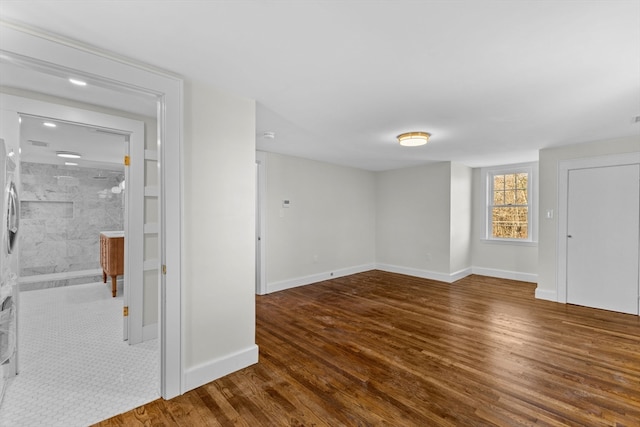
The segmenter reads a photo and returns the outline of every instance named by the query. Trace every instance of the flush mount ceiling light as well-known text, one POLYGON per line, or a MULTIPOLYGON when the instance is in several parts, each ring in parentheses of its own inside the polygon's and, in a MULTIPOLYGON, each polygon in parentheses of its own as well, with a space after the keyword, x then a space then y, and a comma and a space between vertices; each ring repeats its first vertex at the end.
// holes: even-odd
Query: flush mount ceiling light
POLYGON ((43 122, 43 125, 47 127, 54 128, 58 126, 54 123, 50 122, 43 122))
POLYGON ((67 166, 78 166, 78 163, 74 162, 65 162, 64 164, 67 166))
POLYGON ((398 141, 400 145, 412 147, 424 145, 427 143, 431 134, 424 132, 407 132, 409 133, 404 133, 397 136, 398 141))
POLYGON ((81 155, 78 153, 66 151, 57 151, 56 154, 58 157, 65 158, 69 158, 76 159, 81 158, 81 155))

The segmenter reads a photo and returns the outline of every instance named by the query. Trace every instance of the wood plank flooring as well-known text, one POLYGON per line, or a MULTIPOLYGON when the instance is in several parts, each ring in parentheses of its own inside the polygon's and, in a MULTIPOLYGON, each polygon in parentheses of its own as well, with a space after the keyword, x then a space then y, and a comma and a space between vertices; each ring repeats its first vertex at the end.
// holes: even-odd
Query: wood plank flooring
POLYGON ((103 422, 99 426, 145 425, 188 426, 510 426, 518 425, 581 426, 640 426, 640 317, 534 299, 535 284, 472 275, 451 285, 377 270, 256 297, 257 329, 256 341, 260 348, 260 363, 218 380, 169 401, 159 400, 103 422))

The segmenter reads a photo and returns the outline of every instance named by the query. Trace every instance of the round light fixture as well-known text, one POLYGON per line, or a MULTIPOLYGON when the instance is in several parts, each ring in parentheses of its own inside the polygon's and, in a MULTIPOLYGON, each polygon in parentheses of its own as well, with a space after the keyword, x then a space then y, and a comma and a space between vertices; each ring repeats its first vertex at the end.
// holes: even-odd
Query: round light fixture
POLYGON ((403 146, 413 147, 418 146, 425 145, 428 141, 431 134, 426 132, 409 132, 398 135, 397 137, 399 144, 403 146))

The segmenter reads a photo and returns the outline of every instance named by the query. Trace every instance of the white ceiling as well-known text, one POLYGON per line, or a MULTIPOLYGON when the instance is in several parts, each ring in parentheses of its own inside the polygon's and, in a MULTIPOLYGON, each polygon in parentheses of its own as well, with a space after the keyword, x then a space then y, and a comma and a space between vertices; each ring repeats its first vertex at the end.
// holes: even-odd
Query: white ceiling
MULTIPOLYGON (((382 170, 446 160, 477 166, 535 160, 540 148, 640 134, 640 125, 633 122, 640 113, 640 1, 566 1, 242 1, 55 1, 1 0, 1 18, 21 22, 180 74, 188 81, 200 81, 257 101, 257 147, 261 149, 373 170, 382 170), (404 149, 395 142, 395 135, 408 131, 426 131, 433 134, 429 145, 404 149), (265 130, 277 133, 273 141, 260 137, 265 130)), ((11 84, 2 76, 0 84, 11 84)))
POLYGON ((77 163, 77 167, 104 169, 124 172, 123 160, 126 149, 126 140, 125 135, 114 131, 31 116, 21 115, 20 150, 21 160, 27 162, 63 165, 67 162, 77 163), (57 153, 63 151, 73 152, 81 155, 80 159, 73 159, 58 157, 57 153), (56 124, 56 128, 48 127, 44 123, 56 124))

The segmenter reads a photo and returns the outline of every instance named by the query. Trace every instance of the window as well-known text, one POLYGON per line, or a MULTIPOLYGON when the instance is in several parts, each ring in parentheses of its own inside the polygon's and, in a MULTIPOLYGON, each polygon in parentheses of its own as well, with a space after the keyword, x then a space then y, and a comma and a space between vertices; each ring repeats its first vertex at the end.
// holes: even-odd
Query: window
POLYGON ((483 175, 486 181, 486 226, 484 238, 488 240, 516 242, 535 242, 534 205, 533 207, 535 180, 534 173, 535 167, 531 164, 523 164, 501 167, 483 169, 483 175))

